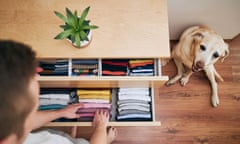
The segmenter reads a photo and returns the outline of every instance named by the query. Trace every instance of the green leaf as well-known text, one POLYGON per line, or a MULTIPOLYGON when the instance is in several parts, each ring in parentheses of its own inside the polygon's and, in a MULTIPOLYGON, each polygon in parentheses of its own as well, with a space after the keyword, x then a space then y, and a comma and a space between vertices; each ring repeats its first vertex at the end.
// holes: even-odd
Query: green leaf
POLYGON ((73 27, 76 28, 77 26, 77 20, 76 22, 73 14, 68 8, 66 8, 67 20, 67 22, 65 23, 67 23, 73 27))
POLYGON ((65 30, 70 29, 72 27, 69 25, 60 25, 61 28, 65 30))
POLYGON ((77 26, 78 29, 78 17, 76 9, 74 12, 74 21, 77 26))
POLYGON ((65 22, 67 22, 67 18, 63 15, 60 13, 56 11, 54 11, 55 15, 61 19, 65 22))
POLYGON ((80 31, 80 36, 81 40, 85 40, 89 41, 89 40, 86 33, 84 31, 80 31))
POLYGON ((82 29, 84 30, 97 29, 99 27, 95 25, 85 25, 87 26, 83 26, 82 29))
POLYGON ((83 11, 79 20, 79 25, 82 25, 89 11, 90 7, 89 5, 86 9, 83 10, 85 11, 83 11))
POLYGON ((80 40, 81 42, 80 37, 79 33, 76 33, 75 36, 75 41, 78 48, 80 48, 81 43, 80 40))
POLYGON ((71 29, 64 31, 58 34, 54 39, 64 39, 71 35, 73 32, 73 30, 71 29))
POLYGON ((72 43, 75 43, 75 35, 71 35, 71 39, 72 43))

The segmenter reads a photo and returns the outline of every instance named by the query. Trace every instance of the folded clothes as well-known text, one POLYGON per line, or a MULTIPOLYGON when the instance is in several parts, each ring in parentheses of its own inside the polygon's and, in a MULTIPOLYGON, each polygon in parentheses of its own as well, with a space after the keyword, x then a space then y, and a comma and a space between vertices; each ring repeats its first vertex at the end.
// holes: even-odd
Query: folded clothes
POLYGON ((85 95, 89 94, 90 96, 90 94, 105 95, 110 95, 111 93, 111 91, 109 90, 104 90, 98 89, 100 90, 96 90, 88 89, 90 90, 84 89, 78 89, 77 91, 77 95, 85 95))
POLYGON ((102 64, 104 64, 116 66, 120 66, 127 67, 128 66, 128 62, 121 62, 107 61, 102 61, 102 64))
MULTIPOLYGON (((77 110, 77 113, 94 113, 98 110, 100 109, 98 108, 81 108, 77 110)), ((100 108, 102 109, 100 110, 109 111, 109 109, 107 108, 100 108)))
POLYGON ((131 70, 129 71, 136 70, 146 69, 150 69, 154 70, 154 64, 146 64, 148 65, 137 66, 128 68, 131 70))
POLYGON ((69 68, 68 60, 44 60, 39 62, 39 67, 43 70, 39 72, 40 75, 45 76, 67 76, 68 74, 68 66, 69 68))
POLYGON ((68 88, 40 88, 40 94, 68 94, 73 91, 72 89, 68 88))
POLYGON ((72 62, 72 64, 82 64, 89 65, 98 64, 98 60, 96 59, 73 59, 72 62))
POLYGON ((123 110, 117 113, 120 115, 133 114, 151 114, 151 112, 138 110, 134 109, 130 109, 126 110, 123 110))
POLYGON ((80 117, 94 117, 95 113, 78 113, 80 117))
POLYGON ((132 76, 154 76, 154 73, 131 73, 131 71, 129 75, 132 76))
POLYGON ((70 100, 70 95, 68 94, 42 94, 38 97, 48 99, 59 99, 70 100))
POLYGON ((107 76, 125 76, 127 75, 128 67, 128 60, 124 59, 109 59, 107 60, 102 60, 102 75, 107 76))
POLYGON ((102 75, 107 76, 126 76, 127 74, 127 72, 123 71, 113 71, 103 70, 102 73, 102 75))
POLYGON ((150 119, 151 118, 151 114, 128 114, 124 115, 118 115, 117 118, 119 120, 123 119, 136 118, 149 118, 150 119))
POLYGON ((143 111, 150 112, 150 108, 149 107, 145 107, 136 105, 130 105, 126 106, 118 107, 118 110, 119 112, 123 110, 138 110, 143 111))
POLYGON ((73 66, 72 64, 72 69, 97 69, 98 67, 98 65, 97 64, 91 65, 75 64, 73 66))
POLYGON ((138 100, 132 99, 134 100, 129 99, 131 100, 127 99, 125 100, 121 100, 117 101, 117 105, 119 105, 127 103, 129 104, 134 103, 138 103, 149 104, 149 102, 142 100, 138 100))
POLYGON ((110 96, 108 95, 79 95, 79 99, 81 100, 82 99, 97 99, 110 100, 110 96))
POLYGON ((145 73, 149 72, 147 73, 153 73, 153 69, 134 69, 130 72, 135 73, 140 73, 138 72, 142 73, 147 72, 145 73))
POLYGON ((83 99, 79 98, 79 102, 82 103, 110 103, 110 99, 83 99))
POLYGON ((95 103, 83 103, 83 108, 106 108, 110 109, 111 108, 111 104, 107 104, 95 103))
POLYGON ((41 110, 55 110, 64 108, 66 105, 54 104, 50 104, 52 105, 40 105, 38 109, 41 110))
POLYGON ((134 91, 139 91, 137 92, 144 91, 142 92, 149 91, 149 88, 119 88, 119 92, 129 92, 129 93, 133 92, 134 94, 134 91))
POLYGON ((61 99, 51 99, 53 98, 50 99, 40 98, 39 103, 39 105, 49 105, 54 104, 67 105, 69 102, 69 100, 61 99))
POLYGON ((132 122, 141 121, 145 121, 143 122, 148 121, 152 121, 152 118, 125 118, 123 119, 117 119, 117 121, 128 122, 132 122))
POLYGON ((130 66, 130 69, 132 69, 136 67, 141 67, 149 65, 153 65, 152 66, 154 65, 153 62, 149 62, 147 63, 140 63, 130 64, 129 68, 130 66))
POLYGON ((129 64, 142 63, 152 63, 155 62, 151 59, 134 59, 136 60, 131 59, 130 61, 129 59, 129 64))
POLYGON ((134 102, 136 103, 123 103, 118 105, 119 107, 120 108, 126 106, 140 106, 148 108, 150 108, 150 104, 149 103, 145 104, 147 103, 140 103, 134 102))
POLYGON ((129 96, 134 95, 145 96, 149 96, 150 92, 148 91, 131 91, 127 92, 119 92, 118 94, 119 96, 126 95, 131 95, 129 96))
POLYGON ((151 101, 151 97, 149 96, 145 96, 131 95, 132 96, 125 95, 121 95, 123 96, 119 96, 119 100, 141 100, 149 102, 151 101))
POLYGON ((94 117, 81 117, 77 119, 77 121, 84 122, 92 122, 94 117))

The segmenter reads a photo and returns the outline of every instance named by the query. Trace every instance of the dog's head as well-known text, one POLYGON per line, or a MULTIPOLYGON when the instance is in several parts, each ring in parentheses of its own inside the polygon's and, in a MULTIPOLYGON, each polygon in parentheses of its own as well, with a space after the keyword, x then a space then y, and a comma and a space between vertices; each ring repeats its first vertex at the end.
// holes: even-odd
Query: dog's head
POLYGON ((222 37, 211 31, 206 31, 202 30, 204 31, 198 31, 192 35, 193 39, 192 45, 193 49, 193 54, 192 54, 194 58, 192 67, 192 71, 194 72, 202 70, 206 68, 210 65, 213 65, 219 58, 223 62, 224 60, 229 54, 228 44, 225 43, 222 37))

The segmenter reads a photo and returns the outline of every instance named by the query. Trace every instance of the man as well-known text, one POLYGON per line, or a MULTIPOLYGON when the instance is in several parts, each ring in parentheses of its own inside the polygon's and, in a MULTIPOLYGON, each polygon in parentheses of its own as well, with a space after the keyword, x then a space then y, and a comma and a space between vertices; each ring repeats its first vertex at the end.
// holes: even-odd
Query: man
MULTIPOLYGON (((42 126, 48 122, 61 117, 70 118, 78 118, 79 116, 76 112, 81 106, 81 104, 74 104, 70 105, 65 108, 60 110, 50 111, 37 111, 38 107, 39 83, 38 85, 37 78, 36 69, 37 65, 36 56, 35 52, 31 50, 31 48, 26 45, 19 43, 11 41, 6 41, 0 40, 0 144, 11 144, 32 143, 30 144, 39 143, 58 143, 71 144, 78 143, 78 140, 73 139, 66 136, 66 137, 46 131, 42 131, 38 133, 28 134, 33 130, 38 128, 42 126)), ((111 128, 108 133, 106 129, 109 117, 108 113, 104 111, 97 111, 95 115, 93 123, 95 130, 90 140, 90 144, 104 144, 111 143, 115 139, 116 135, 116 128, 111 128)))

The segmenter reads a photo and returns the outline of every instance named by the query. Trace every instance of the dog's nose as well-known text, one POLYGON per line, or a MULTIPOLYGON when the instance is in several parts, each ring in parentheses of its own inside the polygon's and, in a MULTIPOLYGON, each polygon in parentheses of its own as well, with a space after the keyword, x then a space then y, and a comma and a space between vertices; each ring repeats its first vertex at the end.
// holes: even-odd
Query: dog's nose
POLYGON ((203 68, 204 67, 204 63, 201 61, 197 61, 196 66, 199 68, 203 68))

